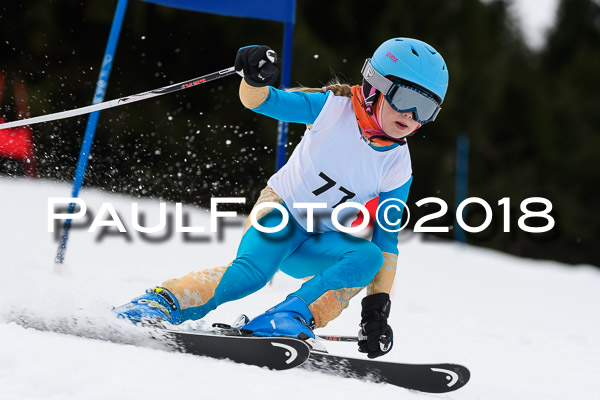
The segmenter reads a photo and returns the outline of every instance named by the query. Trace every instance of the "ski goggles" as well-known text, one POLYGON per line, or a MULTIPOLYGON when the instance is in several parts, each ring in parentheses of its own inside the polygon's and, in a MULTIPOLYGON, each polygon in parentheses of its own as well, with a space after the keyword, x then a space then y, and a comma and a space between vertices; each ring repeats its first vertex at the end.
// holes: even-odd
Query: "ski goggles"
POLYGON ((401 113, 408 112, 413 112, 416 120, 422 125, 428 122, 434 121, 441 109, 440 103, 431 95, 425 91, 411 85, 396 81, 390 80, 379 73, 371 66, 370 59, 367 59, 361 71, 365 80, 383 94, 388 102, 394 110, 401 113))

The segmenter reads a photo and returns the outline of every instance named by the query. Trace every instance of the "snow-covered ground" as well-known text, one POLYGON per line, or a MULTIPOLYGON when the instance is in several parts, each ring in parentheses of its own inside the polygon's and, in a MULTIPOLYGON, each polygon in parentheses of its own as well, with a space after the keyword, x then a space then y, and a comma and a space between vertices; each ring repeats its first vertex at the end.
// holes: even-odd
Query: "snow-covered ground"
MULTIPOLYGON (((137 200, 95 190, 82 190, 81 197, 95 214, 102 203, 111 202, 131 231, 129 243, 123 236, 106 236, 99 242, 97 234, 74 229, 69 242, 66 269, 59 274, 52 269, 56 243, 47 229, 47 197, 66 197, 70 192, 69 185, 27 180, 0 178, 0 348, 0 399, 28 399, 257 398, 289 399, 326 398, 355 399, 375 398, 390 399, 444 398, 449 399, 600 399, 598 380, 600 368, 600 270, 587 266, 566 266, 553 262, 527 260, 469 246, 427 242, 414 235, 401 244, 401 260, 392 297, 391 323, 395 333, 395 349, 384 359, 411 362, 453 362, 467 365, 472 373, 471 383, 458 391, 443 395, 421 394, 386 385, 333 377, 302 370, 276 372, 212 359, 25 328, 11 321, 19 314, 49 324, 63 317, 95 322, 99 330, 108 323, 125 335, 135 336, 137 328, 115 321, 107 309, 125 302, 148 287, 196 269, 227 264, 235 252, 241 233, 240 227, 226 228, 222 241, 206 233, 207 241, 185 242, 179 233, 160 243, 148 243, 132 230, 130 204, 136 200, 149 217, 146 226, 158 222, 158 200, 137 200)), ((299 282, 280 274, 271 285, 244 300, 228 303, 206 317, 207 322, 230 322, 241 312, 254 317, 298 287, 299 282)), ((319 333, 353 335, 357 330, 360 300, 355 298, 348 310, 319 333)), ((209 227, 207 212, 184 205, 191 216, 191 225, 209 227)), ((329 352, 360 356, 352 343, 328 343, 329 352)), ((174 213, 174 204, 168 204, 167 211, 174 213)))

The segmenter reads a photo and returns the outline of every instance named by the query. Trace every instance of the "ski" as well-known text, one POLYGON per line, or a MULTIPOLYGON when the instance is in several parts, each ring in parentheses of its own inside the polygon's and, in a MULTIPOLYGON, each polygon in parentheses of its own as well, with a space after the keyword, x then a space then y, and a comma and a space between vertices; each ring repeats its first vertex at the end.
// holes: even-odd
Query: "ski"
MULTIPOLYGON (((306 342, 310 349, 310 357, 304 362, 300 364, 301 368, 337 376, 388 384, 412 390, 431 393, 444 393, 456 390, 467 384, 470 378, 470 371, 464 366, 446 363, 428 364, 411 364, 379 361, 334 355, 327 352, 321 341, 307 338, 306 342)), ((234 326, 247 322, 247 318, 243 313, 233 325, 218 323, 212 324, 212 330, 204 332, 209 335, 223 336, 250 337, 250 333, 234 326)), ((321 339, 336 341, 356 341, 357 337, 343 336, 317 336, 321 339)))
MULTIPOLYGON (((356 342, 359 338, 352 336, 336 336, 327 335, 316 337, 322 340, 306 338, 306 342, 310 347, 310 357, 299 367, 336 376, 389 384, 407 389, 431 393, 444 393, 456 390, 467 384, 470 378, 470 372, 465 366, 447 363, 427 364, 413 364, 379 361, 335 355, 328 353, 323 345, 323 341, 339 341, 356 342)), ((204 331, 209 334, 224 335, 246 335, 250 333, 236 327, 248 322, 248 318, 242 313, 233 325, 214 323, 211 331, 204 331)))
POLYGON ((287 337, 232 336, 228 335, 167 330, 167 334, 176 344, 178 351, 219 359, 227 359, 239 363, 264 367, 275 370, 283 370, 292 368, 302 365, 310 356, 310 347, 303 340, 287 337))
POLYGON ((409 364, 369 360, 335 355, 320 352, 312 351, 309 359, 300 367, 333 375, 381 383, 386 383, 403 388, 430 393, 444 393, 456 390, 466 385, 470 378, 470 371, 462 365, 444 363, 438 364, 409 364))
POLYGON ((408 389, 432 393, 443 393, 456 390, 469 383, 470 371, 462 365, 444 363, 438 364, 409 364, 361 359, 327 353, 321 341, 312 339, 306 341, 289 337, 257 337, 244 330, 224 324, 213 324, 213 329, 189 331, 174 330, 158 324, 135 327, 131 326, 107 325, 105 319, 87 318, 83 316, 52 319, 38 318, 31 314, 16 313, 7 316, 8 320, 28 328, 150 348, 186 353, 218 359, 227 359, 239 363, 264 367, 275 370, 283 370, 297 367, 341 377, 385 383, 408 389))
POLYGON ((275 370, 283 370, 299 366, 309 358, 311 348, 304 340, 288 337, 260 337, 252 336, 238 329, 221 329, 202 331, 182 331, 169 328, 159 323, 137 325, 105 324, 109 320, 102 318, 89 318, 84 315, 75 317, 51 318, 44 318, 29 314, 14 313, 7 315, 7 320, 27 328, 107 341, 115 343, 186 353, 218 359, 227 359, 239 363, 264 367, 275 370))

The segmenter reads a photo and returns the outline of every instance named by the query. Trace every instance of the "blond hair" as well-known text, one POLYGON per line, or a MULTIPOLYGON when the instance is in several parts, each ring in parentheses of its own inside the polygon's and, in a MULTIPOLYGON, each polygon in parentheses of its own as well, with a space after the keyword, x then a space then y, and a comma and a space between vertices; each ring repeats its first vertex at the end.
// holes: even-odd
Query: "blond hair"
POLYGON ((321 88, 310 88, 301 86, 292 88, 285 89, 289 92, 296 91, 300 91, 304 92, 309 93, 323 92, 332 91, 335 96, 352 97, 351 88, 352 88, 349 84, 341 83, 338 79, 334 79, 326 85, 321 88))

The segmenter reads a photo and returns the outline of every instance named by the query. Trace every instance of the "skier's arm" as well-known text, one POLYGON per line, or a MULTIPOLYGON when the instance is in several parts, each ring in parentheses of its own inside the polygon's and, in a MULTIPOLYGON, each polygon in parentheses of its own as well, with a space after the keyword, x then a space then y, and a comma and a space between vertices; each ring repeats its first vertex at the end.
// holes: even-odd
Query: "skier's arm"
POLYGON ((388 224, 381 215, 379 219, 379 223, 375 221, 372 240, 382 251, 384 259, 383 265, 367 288, 367 295, 382 293, 390 293, 394 279, 396 270, 398 255, 398 234, 397 229, 401 226, 401 219, 404 208, 400 202, 390 199, 396 199, 406 203, 412 179, 412 176, 405 184, 398 188, 388 192, 381 193, 379 197, 379 205, 383 204, 387 200, 391 200, 383 205, 382 212, 388 204, 398 205, 398 208, 390 207, 387 211, 387 220, 392 223, 398 223, 395 225, 388 224), (384 229, 392 230, 396 230, 391 232, 384 229))
POLYGON ((296 123, 301 123, 309 125, 313 123, 321 111, 329 94, 320 92, 313 93, 309 93, 301 91, 295 91, 289 92, 277 89, 271 86, 259 87, 255 87, 248 85, 243 79, 240 85, 239 94, 242 104, 253 111, 281 121, 296 123))

